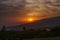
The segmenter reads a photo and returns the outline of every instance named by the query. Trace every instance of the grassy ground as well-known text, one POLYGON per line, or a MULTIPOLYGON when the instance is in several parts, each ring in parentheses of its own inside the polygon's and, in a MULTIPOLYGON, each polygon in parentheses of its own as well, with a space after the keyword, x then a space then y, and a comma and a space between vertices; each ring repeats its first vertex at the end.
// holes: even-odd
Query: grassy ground
POLYGON ((38 38, 26 39, 22 39, 25 40, 60 40, 60 37, 53 37, 51 38, 38 38))
POLYGON ((6 39, 11 40, 18 40, 16 39, 21 40, 57 40, 55 39, 59 40, 60 38, 60 37, 57 36, 60 36, 60 28, 56 28, 58 27, 55 28, 50 31, 42 30, 44 31, 40 30, 36 31, 32 30, 29 30, 25 31, 27 30, 21 31, 3 31, 5 30, 1 31, 0 32, 0 40, 8 40, 6 39))

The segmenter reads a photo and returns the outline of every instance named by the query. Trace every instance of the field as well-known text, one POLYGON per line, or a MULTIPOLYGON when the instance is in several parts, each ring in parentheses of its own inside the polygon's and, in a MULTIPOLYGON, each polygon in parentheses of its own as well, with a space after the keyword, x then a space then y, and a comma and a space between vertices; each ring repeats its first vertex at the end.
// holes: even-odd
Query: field
MULTIPOLYGON (((30 30, 18 31, 6 31, 4 27, 0 32, 0 40, 59 40, 60 38, 60 26, 58 27, 56 27, 50 30, 37 30, 37 31, 32 29, 30 30)), ((48 27, 48 29, 49 29, 49 28, 48 27)))
POLYGON ((38 38, 26 39, 22 39, 25 40, 60 40, 60 37, 53 37, 51 38, 38 38))

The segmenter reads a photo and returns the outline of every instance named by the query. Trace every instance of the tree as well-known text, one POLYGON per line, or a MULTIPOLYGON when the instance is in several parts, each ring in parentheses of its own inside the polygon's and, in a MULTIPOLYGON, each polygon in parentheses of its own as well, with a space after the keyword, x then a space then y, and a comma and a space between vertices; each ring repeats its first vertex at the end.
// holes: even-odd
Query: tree
POLYGON ((6 30, 5 24, 2 29, 2 32, 5 32, 6 30))
POLYGON ((24 26, 23 28, 24 32, 26 29, 24 26))

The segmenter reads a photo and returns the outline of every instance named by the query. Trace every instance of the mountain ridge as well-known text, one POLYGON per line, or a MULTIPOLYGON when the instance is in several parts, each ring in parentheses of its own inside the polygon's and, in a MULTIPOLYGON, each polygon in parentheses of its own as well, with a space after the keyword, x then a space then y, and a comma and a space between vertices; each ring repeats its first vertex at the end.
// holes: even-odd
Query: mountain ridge
POLYGON ((19 25, 21 26, 28 27, 32 27, 35 28, 33 27, 38 28, 42 28, 49 27, 60 26, 60 15, 59 17, 55 17, 46 19, 41 20, 31 23, 25 24, 19 25))

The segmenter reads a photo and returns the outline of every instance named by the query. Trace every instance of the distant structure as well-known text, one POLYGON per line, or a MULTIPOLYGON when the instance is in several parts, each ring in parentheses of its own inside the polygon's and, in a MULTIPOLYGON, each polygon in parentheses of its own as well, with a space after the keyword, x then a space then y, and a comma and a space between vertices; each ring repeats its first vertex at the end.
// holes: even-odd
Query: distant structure
POLYGON ((2 29, 2 32, 5 32, 6 30, 5 24, 2 29))

